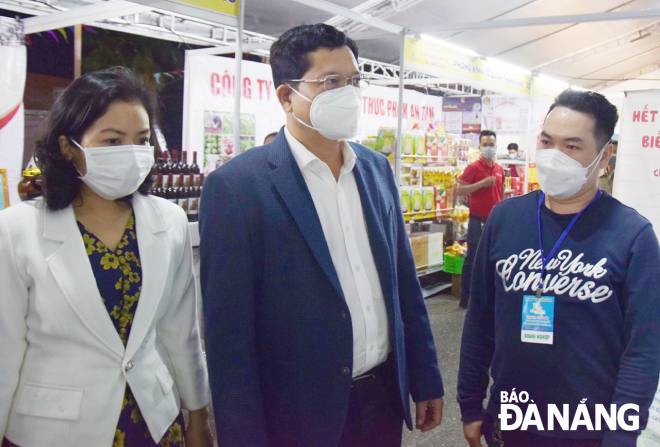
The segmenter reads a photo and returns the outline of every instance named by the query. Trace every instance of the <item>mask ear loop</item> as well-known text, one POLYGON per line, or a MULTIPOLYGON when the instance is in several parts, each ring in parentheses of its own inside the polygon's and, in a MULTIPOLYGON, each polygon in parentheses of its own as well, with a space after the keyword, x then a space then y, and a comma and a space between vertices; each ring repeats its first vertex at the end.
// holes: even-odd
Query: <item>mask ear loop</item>
MULTIPOLYGON (((591 170, 592 166, 597 166, 598 164, 602 159, 602 157, 605 151, 605 146, 609 145, 609 140, 601 149, 599 152, 598 156, 587 166, 587 171, 591 170)), ((589 177, 592 173, 593 172, 588 172, 586 178, 590 178, 589 177)))
MULTIPOLYGON (((296 121, 300 124, 312 130, 314 130, 318 132, 318 130, 310 124, 309 124, 305 122, 301 119, 291 110, 291 114, 296 121)), ((307 101, 308 101, 310 104, 314 102, 311 100, 305 95, 300 92, 289 84, 287 82, 287 86, 295 93, 307 101)))
MULTIPOLYGON (((80 149, 82 153, 85 160, 85 165, 89 167, 89 164, 87 154, 84 148, 76 140, 69 136, 69 140, 76 146, 80 149)), ((76 171, 79 175, 78 179, 83 179, 85 176, 79 170, 75 163, 74 164, 72 160, 70 160, 76 171)))

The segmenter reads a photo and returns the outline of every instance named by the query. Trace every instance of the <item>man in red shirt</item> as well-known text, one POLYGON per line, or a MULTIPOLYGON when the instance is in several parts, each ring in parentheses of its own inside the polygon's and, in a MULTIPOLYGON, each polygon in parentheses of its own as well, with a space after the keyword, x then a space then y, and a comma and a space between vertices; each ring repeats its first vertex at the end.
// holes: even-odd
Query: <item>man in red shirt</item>
POLYGON ((457 195, 469 195, 469 201, 470 215, 467 234, 468 250, 463 269, 462 288, 460 306, 465 309, 467 307, 470 296, 470 289, 471 273, 474 258, 484 225, 494 206, 503 200, 503 187, 504 171, 501 165, 495 162, 497 150, 495 132, 488 130, 482 130, 479 140, 481 156, 477 161, 467 166, 460 178, 457 190, 457 195))

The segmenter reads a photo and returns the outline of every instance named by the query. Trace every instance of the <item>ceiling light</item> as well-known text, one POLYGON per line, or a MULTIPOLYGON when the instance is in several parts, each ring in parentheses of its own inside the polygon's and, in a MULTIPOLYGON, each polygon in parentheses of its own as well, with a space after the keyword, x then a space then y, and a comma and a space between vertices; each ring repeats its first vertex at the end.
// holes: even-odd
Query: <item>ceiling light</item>
POLYGON ((530 70, 523 67, 505 62, 494 58, 489 57, 485 59, 487 65, 502 71, 515 72, 525 75, 531 74, 530 70))
POLYGON ((420 38, 425 41, 443 46, 447 48, 464 54, 469 56, 476 57, 481 56, 476 52, 470 49, 459 46, 441 39, 436 38, 427 34, 421 34, 420 38))

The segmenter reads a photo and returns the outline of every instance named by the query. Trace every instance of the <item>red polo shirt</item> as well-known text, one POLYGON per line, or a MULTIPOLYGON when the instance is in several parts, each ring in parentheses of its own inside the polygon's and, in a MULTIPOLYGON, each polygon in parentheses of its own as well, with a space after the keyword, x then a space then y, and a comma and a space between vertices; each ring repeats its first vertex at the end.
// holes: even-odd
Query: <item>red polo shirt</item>
POLYGON ((476 183, 490 176, 495 176, 496 180, 494 184, 489 187, 482 188, 469 195, 470 215, 485 220, 487 219, 495 205, 502 201, 503 197, 503 191, 504 171, 501 165, 494 162, 491 167, 482 156, 479 160, 467 166, 463 173, 459 179, 461 183, 468 185, 476 183))

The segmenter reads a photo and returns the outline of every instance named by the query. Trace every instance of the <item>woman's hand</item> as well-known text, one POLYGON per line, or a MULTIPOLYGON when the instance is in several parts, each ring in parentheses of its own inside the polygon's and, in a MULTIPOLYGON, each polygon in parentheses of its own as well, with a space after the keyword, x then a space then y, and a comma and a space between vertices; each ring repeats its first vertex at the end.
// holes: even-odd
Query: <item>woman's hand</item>
POLYGON ((209 421, 209 413, 208 408, 202 408, 202 409, 191 411, 189 415, 189 421, 185 436, 186 447, 214 447, 214 438, 209 421))

